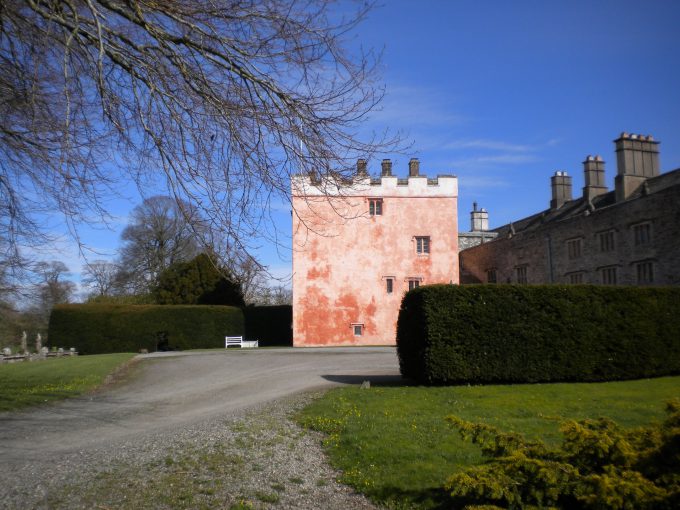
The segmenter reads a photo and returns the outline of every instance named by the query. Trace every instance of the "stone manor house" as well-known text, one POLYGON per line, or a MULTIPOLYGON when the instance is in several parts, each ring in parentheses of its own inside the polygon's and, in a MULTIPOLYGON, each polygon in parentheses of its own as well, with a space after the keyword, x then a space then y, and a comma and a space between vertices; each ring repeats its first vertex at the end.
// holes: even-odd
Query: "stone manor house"
POLYGON ((419 160, 410 160, 408 178, 393 177, 391 160, 383 160, 379 179, 368 176, 366 160, 358 160, 356 174, 349 180, 318 182, 303 174, 292 178, 293 226, 293 342, 295 346, 341 345, 393 345, 402 293, 423 284, 440 283, 601 284, 680 285, 680 169, 661 174, 659 167, 659 142, 648 136, 624 133, 615 140, 617 172, 613 191, 605 185, 605 163, 600 156, 588 156, 583 163, 585 185, 579 197, 573 197, 572 177, 563 171, 555 172, 550 181, 552 197, 549 209, 489 231, 489 213, 475 205, 471 215, 471 231, 458 233, 457 210, 457 177, 444 174, 432 179, 420 174, 419 160))
POLYGON ((461 283, 520 283, 537 284, 550 283, 575 284, 680 285, 680 169, 661 174, 659 166, 659 143, 650 136, 623 133, 615 141, 617 170, 614 189, 609 191, 605 183, 605 163, 600 156, 588 156, 583 163, 585 185, 580 196, 572 197, 572 177, 565 172, 556 172, 551 178, 550 208, 488 232, 488 213, 474 210, 472 231, 460 235, 468 244, 460 250, 460 267, 461 283))

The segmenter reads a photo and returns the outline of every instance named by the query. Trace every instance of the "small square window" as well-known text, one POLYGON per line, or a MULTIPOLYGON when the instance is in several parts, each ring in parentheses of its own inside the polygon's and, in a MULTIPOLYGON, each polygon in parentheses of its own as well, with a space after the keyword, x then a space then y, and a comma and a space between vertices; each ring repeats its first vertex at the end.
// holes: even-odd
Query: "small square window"
POLYGON ((582 271, 577 273, 571 273, 569 276, 569 280, 570 284, 582 284, 583 282, 583 275, 582 271))
POLYGON ((644 262, 640 262, 635 264, 636 267, 637 281, 638 284, 650 284, 654 282, 653 271, 653 265, 651 261, 646 261, 644 262))
POLYGON ((386 291, 388 294, 392 294, 393 293, 394 283, 394 279, 392 278, 386 278, 385 283, 386 281, 386 291))
POLYGON ((617 267, 606 267, 601 269, 602 284, 609 285, 615 285, 617 282, 617 267))
POLYGON ((527 279, 527 266, 520 266, 516 268, 517 283, 522 284, 527 284, 528 280, 527 279))
POLYGON ((486 271, 487 275, 487 283, 497 283, 497 270, 495 269, 490 269, 486 271))
POLYGON ((382 199, 369 199, 369 215, 372 216, 382 215, 382 209, 383 211, 382 203, 382 199))
POLYGON ((570 260, 580 258, 582 253, 582 240, 579 238, 575 239, 567 240, 567 247, 568 257, 570 260))
POLYGON ((420 280, 418 279, 413 278, 408 280, 408 285, 409 291, 419 287, 420 285, 420 280))
POLYGON ((416 252, 419 254, 430 254, 430 236, 415 236, 416 244, 416 252))
POLYGON ((353 324, 352 327, 353 325, 354 336, 363 336, 363 324, 353 324))
POLYGON ((599 233, 600 251, 603 252, 609 252, 615 249, 614 230, 610 231, 599 233))
POLYGON ((634 243, 636 246, 645 245, 649 244, 651 240, 651 227, 650 223, 642 223, 644 224, 633 225, 634 239, 634 243))

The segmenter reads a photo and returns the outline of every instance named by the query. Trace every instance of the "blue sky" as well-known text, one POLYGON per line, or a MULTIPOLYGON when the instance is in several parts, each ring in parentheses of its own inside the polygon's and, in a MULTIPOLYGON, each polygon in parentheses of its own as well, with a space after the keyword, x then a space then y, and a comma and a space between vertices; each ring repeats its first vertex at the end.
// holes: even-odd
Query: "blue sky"
MULTIPOLYGON (((651 134, 661 142, 661 161, 664 171, 680 167, 680 1, 563 1, 466 2, 462 1, 389 1, 360 28, 365 45, 385 45, 384 74, 388 95, 382 117, 394 127, 408 128, 422 166, 427 173, 454 173, 460 178, 459 216, 461 227, 469 228, 469 213, 473 200, 489 210, 491 226, 497 226, 547 208, 550 199, 549 176, 556 170, 565 170, 574 177, 575 197, 583 185, 582 162, 588 154, 601 154, 606 161, 607 184, 612 187, 616 168, 612 141, 622 131, 651 134)), ((406 159, 395 165, 404 174, 406 159)))
MULTIPOLYGON (((388 91, 381 109, 368 120, 367 128, 403 130, 413 146, 409 154, 392 156, 395 173, 405 176, 409 157, 420 157, 422 172, 429 174, 456 174, 459 178, 459 219, 461 230, 469 229, 469 212, 474 200, 489 211, 492 228, 548 208, 550 198, 549 178, 555 170, 565 170, 574 177, 574 195, 579 196, 583 185, 582 162, 588 154, 601 154, 606 162, 607 183, 611 189, 616 169, 612 140, 623 131, 653 135, 660 142, 662 170, 666 171, 680 167, 680 0, 624 1, 425 1, 385 0, 354 33, 348 35, 351 44, 383 50, 382 75, 388 91)), ((119 244, 119 234, 134 203, 120 203, 115 212, 122 218, 117 230, 86 234, 86 241, 111 255, 119 244)), ((260 252, 263 261, 280 277, 290 272, 290 253, 264 244, 260 252)), ((61 256, 76 274, 83 262, 67 241, 61 256)), ((277 215, 283 236, 290 236, 290 216, 286 210, 277 215)), ((380 161, 370 161, 368 170, 377 174, 380 161)))

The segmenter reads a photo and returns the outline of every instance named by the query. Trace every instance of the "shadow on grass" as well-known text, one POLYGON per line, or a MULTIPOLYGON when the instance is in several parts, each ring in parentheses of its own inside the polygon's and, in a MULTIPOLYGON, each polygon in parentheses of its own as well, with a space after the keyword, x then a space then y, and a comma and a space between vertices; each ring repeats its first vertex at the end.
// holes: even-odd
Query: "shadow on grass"
POLYGON ((400 375, 354 375, 322 375, 321 377, 331 382, 352 385, 359 385, 368 380, 372 386, 411 386, 414 384, 409 379, 405 379, 400 375))
POLYGON ((463 508, 463 504, 457 505, 443 488, 436 488, 424 489, 419 491, 413 490, 406 490, 394 487, 385 487, 380 490, 371 492, 371 498, 378 502, 382 503, 395 502, 398 509, 406 502, 408 507, 419 508, 430 510, 450 510, 456 508, 463 508))

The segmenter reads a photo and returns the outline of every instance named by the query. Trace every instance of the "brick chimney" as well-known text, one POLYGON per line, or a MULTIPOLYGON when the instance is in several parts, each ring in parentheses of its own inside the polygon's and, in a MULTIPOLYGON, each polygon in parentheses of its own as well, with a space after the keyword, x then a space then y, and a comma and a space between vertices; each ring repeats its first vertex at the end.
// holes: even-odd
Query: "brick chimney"
POLYGON ((554 175, 551 178, 551 184, 552 198, 550 204, 551 210, 559 209, 566 202, 572 200, 572 177, 568 175, 566 171, 556 171, 554 175))
POLYGON ((365 159, 358 159, 356 165, 356 172, 357 176, 362 177, 367 177, 367 163, 365 159))
POLYGON ((477 204, 475 201, 473 204, 473 211, 471 211, 471 231, 476 232, 483 232, 488 231, 488 212, 483 208, 478 210, 477 204))
POLYGON ((411 158, 409 162, 409 177, 419 176, 419 160, 416 158, 411 158))
POLYGON ((605 194, 608 190, 605 184, 604 162, 600 155, 593 156, 589 155, 583 163, 584 171, 584 179, 585 185, 583 188, 583 197, 586 202, 590 202, 594 197, 605 194))
POLYGON ((381 175, 384 176, 392 176, 392 163, 390 159, 383 159, 381 163, 381 175))
POLYGON ((614 141, 617 155, 617 174, 615 178, 615 190, 617 202, 625 200, 631 196, 647 179, 659 175, 659 142, 654 140, 651 135, 646 136, 635 134, 629 134, 624 132, 614 141))

